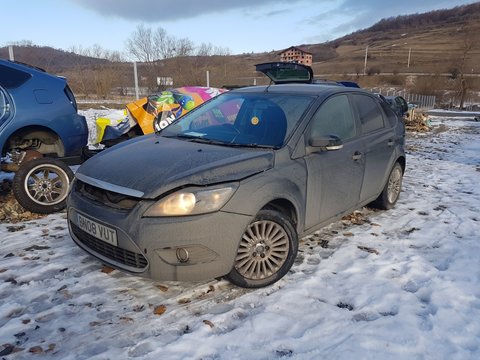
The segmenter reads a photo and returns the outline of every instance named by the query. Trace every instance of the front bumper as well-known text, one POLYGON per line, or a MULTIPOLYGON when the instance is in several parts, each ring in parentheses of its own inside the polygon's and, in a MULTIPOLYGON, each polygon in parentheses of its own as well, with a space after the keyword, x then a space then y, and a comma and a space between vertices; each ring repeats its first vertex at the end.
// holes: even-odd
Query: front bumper
POLYGON ((196 281, 209 279, 225 275, 232 269, 240 240, 247 226, 254 217, 219 211, 214 213, 184 217, 156 218, 145 218, 141 216, 150 204, 140 201, 134 209, 128 211, 114 209, 84 197, 72 190, 68 202, 68 221, 71 237, 78 246, 110 266, 136 275, 157 280, 188 281, 196 281), (115 230, 117 235, 117 246, 109 244, 92 236, 80 228, 78 222, 77 213, 115 230))

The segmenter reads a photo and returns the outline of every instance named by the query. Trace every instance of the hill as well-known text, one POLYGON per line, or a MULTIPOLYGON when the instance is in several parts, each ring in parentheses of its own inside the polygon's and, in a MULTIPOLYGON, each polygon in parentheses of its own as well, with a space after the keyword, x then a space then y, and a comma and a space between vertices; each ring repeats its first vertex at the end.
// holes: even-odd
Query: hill
MULTIPOLYGON (((379 72, 424 72, 433 73, 450 72, 452 68, 460 66, 459 61, 465 56, 465 69, 472 69, 476 73, 480 72, 478 65, 480 61, 480 45, 478 41, 478 35, 480 31, 480 2, 469 5, 460 6, 450 9, 438 10, 420 14, 398 16, 382 20, 370 27, 353 33, 328 43, 335 51, 335 56, 325 61, 317 62, 314 66, 315 72, 328 73, 337 72, 363 73, 365 55, 368 45, 368 59, 367 66, 371 68, 375 67, 379 72)), ((306 47, 311 51, 320 45, 311 45, 306 47)))
MULTIPOLYGON (((76 65, 82 65, 86 66, 106 64, 108 60, 91 57, 81 56, 74 53, 50 47, 33 45, 24 45, 22 46, 14 46, 14 56, 15 60, 33 65, 55 73, 67 71, 76 65)), ((9 54, 7 46, 0 48, 0 58, 7 59, 9 58, 9 54)))

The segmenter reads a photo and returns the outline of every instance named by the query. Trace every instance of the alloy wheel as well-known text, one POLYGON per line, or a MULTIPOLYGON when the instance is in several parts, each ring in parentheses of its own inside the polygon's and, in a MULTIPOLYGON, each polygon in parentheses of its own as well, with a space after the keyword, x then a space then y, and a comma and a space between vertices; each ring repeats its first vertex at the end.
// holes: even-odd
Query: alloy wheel
POLYGON ((250 224, 244 234, 240 243, 236 259, 235 268, 243 277, 253 280, 259 280, 264 279, 276 273, 280 269, 287 259, 289 252, 289 238, 283 227, 279 224, 270 220, 260 220, 250 224))

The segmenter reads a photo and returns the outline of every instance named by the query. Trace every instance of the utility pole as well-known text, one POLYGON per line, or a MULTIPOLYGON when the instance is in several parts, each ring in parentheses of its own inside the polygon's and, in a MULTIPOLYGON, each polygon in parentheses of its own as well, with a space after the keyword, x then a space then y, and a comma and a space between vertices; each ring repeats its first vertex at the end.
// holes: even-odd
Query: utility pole
POLYGON ((411 67, 410 66, 411 54, 411 46, 409 49, 408 57, 407 68, 411 67))
POLYGON ((208 69, 206 72, 206 81, 207 85, 205 86, 210 87, 210 74, 208 69))
POLYGON ((140 99, 139 98, 139 92, 138 79, 137 68, 137 64, 135 60, 133 64, 134 66, 134 74, 135 92, 136 100, 140 99))
POLYGON ((367 62, 368 56, 368 47, 369 47, 367 44, 366 48, 365 53, 364 68, 363 75, 366 75, 367 62))
POLYGON ((8 48, 9 52, 9 60, 14 61, 14 58, 13 47, 11 44, 8 48))

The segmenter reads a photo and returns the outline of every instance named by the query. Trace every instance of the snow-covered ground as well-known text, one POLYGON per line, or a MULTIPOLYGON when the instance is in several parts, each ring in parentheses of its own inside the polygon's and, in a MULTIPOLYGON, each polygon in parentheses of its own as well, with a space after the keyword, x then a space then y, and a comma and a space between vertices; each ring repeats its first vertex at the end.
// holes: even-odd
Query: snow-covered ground
POLYGON ((47 358, 52 359, 434 359, 479 359, 480 353, 480 122, 433 118, 434 131, 427 134, 409 134, 407 168, 401 198, 394 209, 386 212, 364 209, 349 220, 340 221, 302 240, 298 259, 289 274, 273 286, 257 290, 239 289, 222 280, 196 283, 153 282, 110 270, 77 247, 68 234, 65 213, 51 215, 39 220, 14 224, 0 223, 0 357, 7 359, 47 358))

